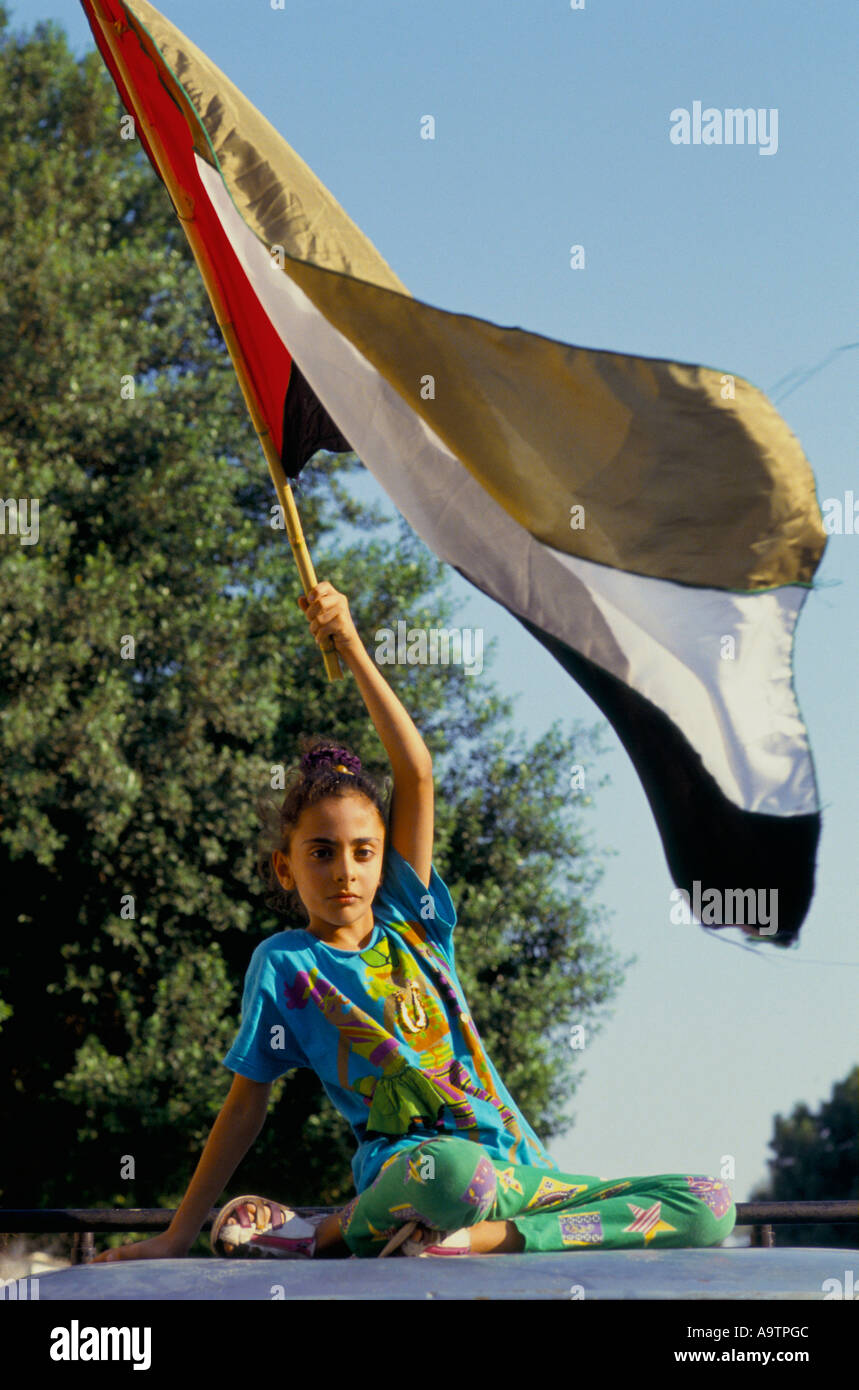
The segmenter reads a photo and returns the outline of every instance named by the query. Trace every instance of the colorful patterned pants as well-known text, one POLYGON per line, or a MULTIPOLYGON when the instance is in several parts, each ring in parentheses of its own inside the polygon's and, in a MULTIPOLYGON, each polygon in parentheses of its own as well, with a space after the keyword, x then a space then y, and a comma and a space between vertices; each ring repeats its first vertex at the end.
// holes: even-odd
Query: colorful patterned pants
POLYGON ((486 1221, 512 1220, 523 1238, 525 1251, 705 1247, 720 1243, 733 1229, 736 1214, 731 1192, 723 1181, 705 1176, 678 1174, 632 1177, 608 1181, 589 1175, 573 1175, 521 1165, 504 1165, 472 1141, 451 1136, 425 1141, 390 1157, 370 1187, 350 1202, 341 1215, 341 1227, 346 1246, 357 1256, 376 1256, 390 1237, 406 1221, 415 1220, 432 1229, 454 1231, 486 1221))

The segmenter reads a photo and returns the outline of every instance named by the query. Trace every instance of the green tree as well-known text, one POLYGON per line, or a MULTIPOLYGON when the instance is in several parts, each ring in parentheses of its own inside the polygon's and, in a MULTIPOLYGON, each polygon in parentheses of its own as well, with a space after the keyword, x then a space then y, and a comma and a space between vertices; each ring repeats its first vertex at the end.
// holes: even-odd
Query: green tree
MULTIPOLYGON (((39 500, 39 540, 24 545, 10 518, 0 542, 0 862, 5 920, 0 1017, 7 1060, 0 1079, 4 1205, 174 1205, 182 1195, 231 1078, 218 1063, 236 1032, 243 973, 261 935, 285 925, 266 908, 255 872, 255 794, 270 782, 272 764, 294 762, 300 731, 337 733, 376 771, 387 771, 383 751, 351 676, 331 684, 295 599, 300 589, 284 534, 271 526, 274 496, 233 370, 172 206, 137 143, 120 138, 121 105, 98 54, 75 60, 58 25, 15 35, 0 5, 0 255, 0 498, 39 500), (119 1176, 125 1155, 134 1159, 134 1178, 119 1176)), ((424 736, 435 760, 438 814, 435 859, 460 909, 460 972, 487 1048, 530 1121, 549 1139, 561 1131, 577 1075, 566 1037, 571 1020, 593 1022, 620 983, 621 966, 597 931, 603 916, 593 897, 599 874, 561 770, 599 757, 598 740, 583 728, 564 738, 556 726, 532 747, 514 743, 510 702, 453 666, 386 671, 424 736)), ((412 625, 449 626, 453 607, 443 591, 444 568, 406 525, 349 495, 360 461, 319 455, 296 491, 318 572, 346 593, 363 639, 407 613, 412 625), (361 531, 353 545, 342 540, 348 525, 361 531)), ((310 1073, 301 1070, 276 1083, 269 1123, 236 1180, 234 1191, 260 1188, 299 1202, 343 1202, 351 1193, 351 1134, 310 1073)))
MULTIPOLYGON (((770 1179, 755 1190, 749 1200, 792 1201, 856 1200, 859 1196, 859 1067, 855 1067, 844 1079, 833 1086, 832 1094, 814 1114, 804 1102, 798 1103, 789 1117, 775 1116, 773 1137, 769 1145, 775 1156, 768 1161, 770 1179)), ((780 1225, 774 1228, 777 1243, 792 1246, 808 1245, 855 1249, 859 1243, 859 1224, 848 1223, 780 1225)))

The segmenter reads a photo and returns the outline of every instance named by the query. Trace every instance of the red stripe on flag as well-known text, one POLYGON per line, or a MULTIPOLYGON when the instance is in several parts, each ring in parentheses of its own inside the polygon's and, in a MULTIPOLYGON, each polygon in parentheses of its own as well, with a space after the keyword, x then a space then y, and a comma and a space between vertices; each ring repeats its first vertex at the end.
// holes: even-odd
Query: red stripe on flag
POLYGON ((135 90, 128 92, 95 16, 92 0, 81 0, 97 45, 128 111, 134 116, 137 135, 155 170, 159 168, 141 125, 141 113, 158 132, 180 187, 193 199, 194 215, 220 283, 229 317, 241 347, 249 377, 255 389, 261 411, 279 456, 283 445, 283 408, 291 365, 290 356, 256 296, 208 198, 197 171, 191 133, 186 116, 177 105, 158 74, 161 66, 167 79, 172 80, 162 58, 156 63, 143 48, 119 0, 99 0, 99 7, 112 23, 135 90))

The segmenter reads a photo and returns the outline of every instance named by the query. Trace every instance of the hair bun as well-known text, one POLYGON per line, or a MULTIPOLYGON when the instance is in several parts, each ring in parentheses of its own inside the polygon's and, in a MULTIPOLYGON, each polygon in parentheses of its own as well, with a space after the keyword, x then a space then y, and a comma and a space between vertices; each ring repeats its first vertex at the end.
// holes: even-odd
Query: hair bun
POLYGON ((311 776, 320 771, 333 768, 340 764, 355 776, 363 770, 360 758, 348 750, 332 744, 323 744, 303 753, 301 760, 301 766, 303 773, 307 776, 311 776))

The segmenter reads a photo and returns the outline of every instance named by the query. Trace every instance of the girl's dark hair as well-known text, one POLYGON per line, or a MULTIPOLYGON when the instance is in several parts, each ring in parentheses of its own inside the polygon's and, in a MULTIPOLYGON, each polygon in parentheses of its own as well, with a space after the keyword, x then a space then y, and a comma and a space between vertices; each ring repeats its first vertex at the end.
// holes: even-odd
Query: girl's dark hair
POLYGON ((360 759, 353 751, 322 736, 302 734, 298 739, 302 754, 300 762, 289 769, 284 778, 285 796, 281 799, 279 794, 269 790, 257 797, 257 810, 261 825, 256 866, 266 888, 266 904, 279 914, 299 916, 305 923, 310 918, 295 888, 288 892, 281 885, 274 870, 272 855, 277 851, 289 853, 292 835, 304 810, 330 796, 363 795, 376 807, 385 828, 385 847, 387 851, 392 779, 385 775, 380 786, 375 778, 364 769, 360 759), (337 765, 347 768, 346 772, 337 770, 337 765))

